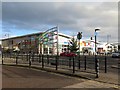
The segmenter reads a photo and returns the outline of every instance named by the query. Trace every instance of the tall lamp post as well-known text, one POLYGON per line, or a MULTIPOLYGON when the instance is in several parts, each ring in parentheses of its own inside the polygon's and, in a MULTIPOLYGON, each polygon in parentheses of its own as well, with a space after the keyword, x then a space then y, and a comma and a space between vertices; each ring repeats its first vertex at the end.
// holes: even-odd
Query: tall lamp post
POLYGON ((96 49, 97 37, 96 39, 97 35, 97 31, 101 30, 99 29, 95 29, 95 65, 96 77, 97 79, 99 76, 99 60, 97 59, 97 55, 96 52, 97 54, 96 49))

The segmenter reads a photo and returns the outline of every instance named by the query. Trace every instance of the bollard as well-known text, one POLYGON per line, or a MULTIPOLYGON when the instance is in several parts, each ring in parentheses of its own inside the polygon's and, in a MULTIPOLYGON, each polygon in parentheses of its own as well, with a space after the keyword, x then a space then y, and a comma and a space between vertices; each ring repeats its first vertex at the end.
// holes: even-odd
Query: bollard
POLYGON ((44 68, 44 55, 42 55, 42 68, 44 68))
POLYGON ((107 61, 106 52, 105 55, 105 73, 107 73, 107 61))
POLYGON ((99 59, 96 59, 96 78, 100 77, 99 76, 99 59))
POLYGON ((84 65, 86 71, 86 57, 85 55, 85 59, 84 62, 85 60, 84 65))
POLYGON ((75 65, 74 56, 73 59, 73 73, 75 73, 75 65))
POLYGON ((69 68, 71 68, 71 56, 69 59, 69 68))

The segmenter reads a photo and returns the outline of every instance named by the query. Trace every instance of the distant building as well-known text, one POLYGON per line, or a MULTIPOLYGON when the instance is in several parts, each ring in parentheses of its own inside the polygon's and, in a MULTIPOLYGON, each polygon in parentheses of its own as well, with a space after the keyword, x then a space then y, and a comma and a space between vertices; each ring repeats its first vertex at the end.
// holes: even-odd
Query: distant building
MULTIPOLYGON (((96 45, 96 49, 97 53, 101 53, 101 54, 105 53, 109 53, 113 52, 118 51, 118 43, 113 43, 99 42, 97 41, 96 45)), ((95 52, 95 41, 93 40, 81 40, 80 45, 80 51, 82 52, 86 52, 92 54, 96 53, 95 52)), ((79 41, 78 44, 79 46, 79 41)))
POLYGON ((100 43, 97 48, 99 53, 106 53, 104 52, 109 53, 118 51, 118 45, 113 43, 107 43, 103 42, 105 43, 100 43))
MULTIPOLYGON (((80 51, 84 53, 93 54, 91 55, 95 54, 95 44, 94 40, 90 40, 88 39, 86 40, 81 40, 80 45, 80 51)), ((96 45, 98 46, 99 43, 97 41, 96 45)))
MULTIPOLYGON (((57 52, 57 48, 55 44, 53 43, 54 44, 45 45, 40 43, 40 36, 44 33, 40 32, 42 33, 37 33, 25 35, 21 36, 13 37, 5 39, 2 39, 2 45, 3 51, 8 51, 10 52, 17 51, 21 53, 32 53, 30 52, 34 53, 49 54, 56 54, 57 52), (52 48, 51 46, 52 45, 52 48)), ((58 41, 59 53, 66 51, 68 48, 68 44, 69 40, 71 37, 71 36, 60 33, 58 35, 58 41)))
MULTIPOLYGON (((45 44, 47 42, 40 42, 41 37, 43 34, 43 32, 39 32, 41 33, 36 33, 20 36, 14 37, 3 39, 2 40, 2 50, 6 52, 11 52, 28 53, 32 53, 49 54, 57 54, 56 37, 53 38, 52 42, 50 41, 46 41, 49 43, 45 44)), ((117 51, 118 49, 118 43, 108 43, 98 42, 98 40, 96 44, 97 46, 96 48, 98 53, 111 52, 117 51)), ((71 36, 60 33, 58 33, 58 47, 59 55, 61 52, 70 51, 68 50, 69 40, 73 37, 71 36)), ((87 39, 89 40, 82 40, 84 39, 80 40, 80 51, 84 53, 94 54, 95 52, 95 41, 93 40, 87 39)), ((79 46, 79 40, 78 42, 78 48, 79 46)), ((1 47, 0 45, 0 49, 1 51, 1 47)))

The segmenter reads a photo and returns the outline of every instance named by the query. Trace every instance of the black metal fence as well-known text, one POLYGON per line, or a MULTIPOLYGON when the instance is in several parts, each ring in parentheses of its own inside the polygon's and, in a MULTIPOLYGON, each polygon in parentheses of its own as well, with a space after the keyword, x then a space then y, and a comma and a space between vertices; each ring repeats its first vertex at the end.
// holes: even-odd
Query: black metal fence
MULTIPOLYGON (((89 73, 96 74, 96 64, 94 56, 85 55, 81 55, 80 59, 79 60, 79 56, 73 57, 66 57, 54 55, 49 55, 33 54, 35 53, 31 54, 27 54, 13 53, 2 53, 2 64, 6 64, 23 65, 28 65, 28 67, 35 66, 43 68, 55 69, 56 70, 61 70, 71 73, 77 73, 84 72, 89 73), (80 64, 80 69, 79 67, 80 64)), ((106 55, 104 56, 97 56, 97 59, 99 59, 98 65, 99 63, 98 69, 105 72, 106 74, 107 72, 107 57, 106 55)))

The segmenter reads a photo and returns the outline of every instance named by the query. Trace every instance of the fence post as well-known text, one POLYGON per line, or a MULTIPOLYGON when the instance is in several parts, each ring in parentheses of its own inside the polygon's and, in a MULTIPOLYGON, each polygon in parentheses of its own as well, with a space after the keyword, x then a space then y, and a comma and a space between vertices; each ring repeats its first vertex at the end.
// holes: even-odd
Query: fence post
POLYGON ((47 55, 47 64, 49 64, 49 55, 47 55))
POLYGON ((78 67, 80 70, 80 55, 79 53, 78 63, 78 67))
POLYGON ((41 61, 41 55, 39 53, 39 64, 41 61))
POLYGON ((107 73, 107 61, 106 52, 105 55, 105 73, 107 73))
POLYGON ((10 53, 10 60, 11 58, 11 51, 10 53))
POLYGON ((28 62, 28 54, 26 52, 26 58, 28 62))
POLYGON ((44 55, 42 55, 42 68, 44 68, 44 55))
POLYGON ((69 68, 71 68, 71 56, 69 59, 69 68))
POLYGON ((16 52, 16 65, 18 65, 18 56, 16 52))
POLYGON ((73 59, 73 73, 75 73, 75 65, 74 56, 73 59))
POLYGON ((23 51, 22 53, 22 61, 23 59, 23 51))
POLYGON ((2 54, 2 66, 3 64, 3 52, 2 54))
POLYGON ((85 55, 85 61, 84 63, 85 67, 85 71, 86 69, 86 57, 85 55))
POLYGON ((32 53, 32 61, 34 61, 34 53, 32 53))
POLYGON ((31 65, 31 61, 30 57, 31 57, 29 53, 29 69, 31 65))
POLYGON ((56 70, 58 70, 58 54, 56 57, 56 70))

